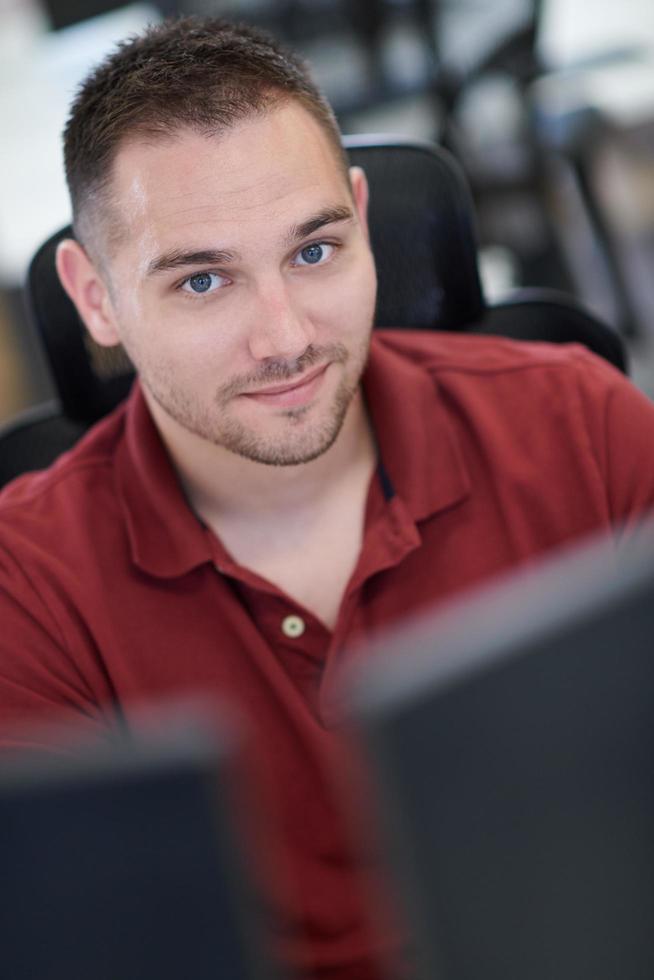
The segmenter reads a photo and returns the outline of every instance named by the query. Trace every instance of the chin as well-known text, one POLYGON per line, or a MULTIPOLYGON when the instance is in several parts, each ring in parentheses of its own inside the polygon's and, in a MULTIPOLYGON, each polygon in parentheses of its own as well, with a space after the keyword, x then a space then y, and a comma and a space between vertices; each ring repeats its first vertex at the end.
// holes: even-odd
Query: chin
POLYGON ((296 466, 308 463, 324 455, 335 444, 342 427, 342 418, 337 425, 331 425, 316 429, 315 425, 310 426, 310 430, 302 433, 292 433, 284 437, 265 437, 260 434, 242 430, 238 432, 232 431, 227 438, 224 433, 218 444, 235 454, 251 461, 270 466, 296 466))
POLYGON ((327 453, 337 440, 355 392, 342 391, 323 420, 312 418, 316 406, 306 406, 284 412, 279 421, 285 431, 273 433, 261 432, 234 419, 227 425, 222 425, 220 436, 214 442, 233 453, 251 461, 270 466, 297 466, 311 462, 327 453))

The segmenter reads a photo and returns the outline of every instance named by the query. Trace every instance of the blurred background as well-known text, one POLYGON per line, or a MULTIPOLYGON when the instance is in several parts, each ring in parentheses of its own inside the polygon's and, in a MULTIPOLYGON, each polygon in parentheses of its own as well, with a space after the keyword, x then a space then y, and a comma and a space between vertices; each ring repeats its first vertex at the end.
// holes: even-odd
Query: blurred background
POLYGON ((438 141, 456 156, 471 184, 477 210, 482 276, 489 299, 497 299, 520 285, 554 287, 574 294, 625 338, 630 352, 632 378, 645 391, 654 397, 654 0, 405 0, 187 0, 124 4, 107 0, 0 0, 0 422, 55 393, 24 305, 22 287, 29 259, 42 241, 70 220, 62 163, 60 136, 70 99, 80 79, 119 39, 173 13, 215 14, 264 26, 305 56, 334 107, 344 133, 385 133, 438 141))

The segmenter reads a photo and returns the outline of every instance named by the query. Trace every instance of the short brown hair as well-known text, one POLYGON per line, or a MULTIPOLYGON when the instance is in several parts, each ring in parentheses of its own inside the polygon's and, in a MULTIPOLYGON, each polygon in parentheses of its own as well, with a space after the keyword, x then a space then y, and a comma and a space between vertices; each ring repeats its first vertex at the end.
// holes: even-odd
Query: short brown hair
POLYGON ((186 127, 212 135, 251 115, 257 115, 290 98, 299 101, 322 126, 336 152, 338 162, 347 174, 347 162, 333 110, 312 79, 305 63, 261 30, 214 18, 180 17, 147 28, 143 33, 123 41, 84 81, 75 96, 64 132, 64 163, 73 212, 74 231, 81 242, 90 247, 98 208, 107 207, 111 171, 119 145, 129 137, 165 138, 186 127))

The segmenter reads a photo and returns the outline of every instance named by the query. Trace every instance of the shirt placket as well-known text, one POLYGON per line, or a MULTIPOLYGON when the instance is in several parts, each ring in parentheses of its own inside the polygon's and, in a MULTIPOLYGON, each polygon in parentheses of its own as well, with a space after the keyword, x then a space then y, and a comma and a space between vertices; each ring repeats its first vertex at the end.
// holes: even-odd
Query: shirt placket
POLYGON ((301 693, 312 713, 316 713, 320 681, 332 634, 318 618, 272 583, 234 561, 223 549, 221 544, 207 528, 217 574, 229 578, 236 593, 262 638, 270 650, 270 654, 301 693))

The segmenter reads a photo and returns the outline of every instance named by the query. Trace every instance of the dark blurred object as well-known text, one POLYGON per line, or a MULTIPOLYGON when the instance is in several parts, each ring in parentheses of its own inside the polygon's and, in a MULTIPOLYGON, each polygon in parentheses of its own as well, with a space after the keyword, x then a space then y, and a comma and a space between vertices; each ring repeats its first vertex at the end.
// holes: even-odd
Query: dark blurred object
POLYGON ((603 66, 609 68, 617 61, 631 58, 638 59, 638 52, 616 51, 577 67, 574 71, 546 73, 532 86, 528 94, 533 130, 537 146, 551 159, 559 159, 567 168, 584 215, 589 225, 602 266, 611 288, 617 326, 626 337, 634 338, 643 333, 630 285, 624 272, 618 240, 594 180, 594 163, 602 143, 612 132, 612 126, 597 107, 586 100, 584 92, 584 71, 603 66))
POLYGON ((643 980, 654 975, 654 692, 654 525, 650 523, 616 557, 615 543, 607 538, 550 560, 536 571, 518 573, 433 617, 389 636, 359 669, 354 686, 357 719, 364 730, 379 779, 379 810, 388 820, 382 847, 393 855, 406 898, 408 920, 414 923, 418 970, 415 980, 503 980, 522 977, 531 980, 643 980))
POLYGON ((53 398, 54 391, 40 339, 37 335, 34 322, 26 310, 24 291, 18 286, 3 286, 0 290, 0 419, 6 419, 30 406, 53 398))
MULTIPOLYGON (((444 49, 443 36, 448 4, 443 0, 435 0, 439 11, 437 35, 439 70, 437 85, 437 96, 443 108, 438 138, 460 161, 470 181, 479 217, 482 244, 501 244, 515 257, 515 280, 571 292, 575 292, 575 284, 560 238, 550 199, 549 174, 543 163, 542 154, 534 133, 527 94, 532 84, 543 72, 537 45, 543 0, 528 0, 524 17, 515 24, 507 24, 504 31, 474 57, 463 60, 444 49)), ((474 25, 475 11, 469 16, 470 32, 488 27, 474 25)))
MULTIPOLYGON (((540 290, 517 290, 503 302, 489 305, 484 296, 477 266, 477 243, 471 198, 462 171, 447 152, 431 144, 372 137, 352 137, 345 140, 351 162, 366 169, 371 191, 369 222, 379 281, 375 326, 503 334, 519 339, 582 343, 626 372, 624 347, 618 335, 566 295, 540 290)), ((36 409, 3 427, 0 484, 27 470, 43 468, 126 395, 133 380, 133 368, 121 348, 101 348, 92 341, 59 282, 54 263, 57 242, 72 233, 67 227, 47 241, 33 258, 28 275, 28 298, 51 368, 59 401, 36 409)))
POLYGON ((429 92, 435 72, 432 0, 220 0, 158 0, 157 6, 164 15, 176 12, 204 15, 216 15, 262 27, 305 57, 311 64, 313 73, 332 104, 338 118, 346 127, 352 116, 370 109, 383 106, 396 99, 429 92), (406 31, 410 33, 413 44, 411 58, 405 61, 389 56, 395 36, 406 31))
POLYGON ((201 980, 264 980, 270 976, 239 858, 244 850, 233 829, 235 815, 230 810, 231 740, 217 744, 192 723, 162 712, 160 734, 140 734, 64 759, 35 759, 5 766, 0 781, 0 827, 2 974, 9 980, 119 980, 179 980, 182 976, 201 980))
POLYGON ((126 5, 125 1, 117 0, 40 0, 52 29, 57 30, 65 28, 84 20, 110 12, 126 5))
POLYGON ((624 270, 618 241, 593 178, 593 166, 599 145, 611 130, 609 122, 585 97, 585 73, 619 64, 636 64, 646 49, 616 47, 568 66, 565 71, 552 71, 540 56, 539 40, 546 0, 531 0, 528 18, 487 51, 485 55, 462 70, 449 66, 441 48, 437 87, 444 109, 440 140, 459 158, 470 180, 487 241, 504 243, 514 251, 522 267, 522 279, 583 292, 566 254, 567 221, 558 217, 556 202, 560 172, 556 164, 563 164, 570 178, 596 254, 609 289, 611 309, 604 312, 626 338, 642 333, 632 291, 624 270), (483 113, 468 111, 477 91, 489 91, 494 84, 499 92, 494 121, 498 129, 503 101, 505 115, 514 116, 499 139, 481 140, 476 122, 483 128, 483 113))

